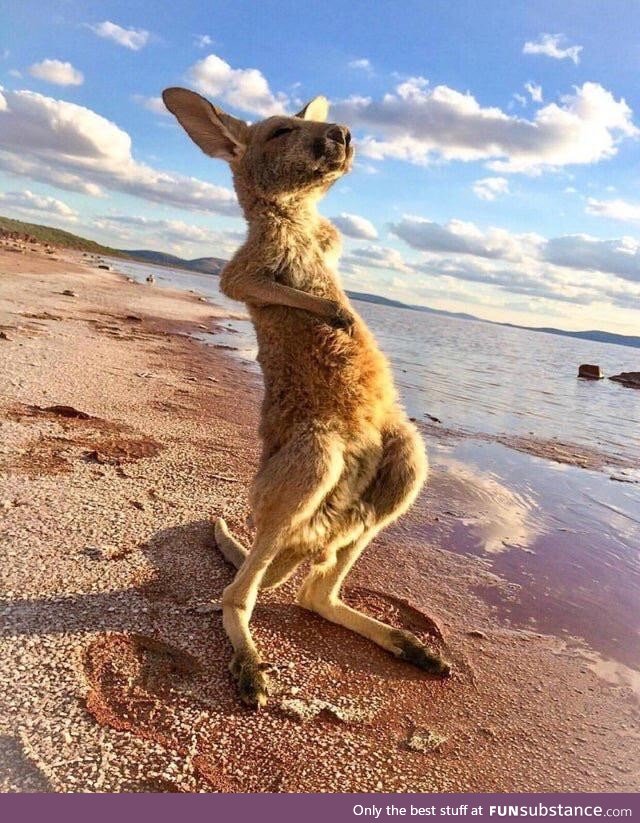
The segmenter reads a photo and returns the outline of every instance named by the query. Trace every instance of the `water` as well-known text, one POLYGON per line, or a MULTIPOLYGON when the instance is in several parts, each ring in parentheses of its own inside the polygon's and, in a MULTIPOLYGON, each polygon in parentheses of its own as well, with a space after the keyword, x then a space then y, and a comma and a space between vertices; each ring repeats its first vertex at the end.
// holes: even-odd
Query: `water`
MULTIPOLYGON (((432 472, 426 495, 437 518, 424 523, 424 537, 431 545, 486 558, 496 573, 517 587, 518 596, 503 597, 498 589, 481 592, 506 622, 547 632, 578 643, 585 663, 615 682, 631 684, 640 692, 640 484, 640 392, 607 380, 587 381, 576 378, 579 363, 598 363, 606 374, 640 370, 640 349, 539 333, 357 301, 356 308, 370 326, 391 361, 401 395, 411 415, 422 421, 434 415, 453 436, 438 436, 438 425, 428 428, 427 437, 432 472), (507 447, 509 437, 524 435, 543 442, 554 438, 600 451, 605 462, 623 458, 634 466, 593 471, 554 462, 507 447), (491 439, 497 435, 506 446, 491 439)), ((141 281, 153 270, 157 284, 193 290, 238 315, 242 307, 219 294, 217 277, 113 260, 114 267, 141 281)), ((255 360, 256 346, 250 322, 237 319, 229 322, 234 333, 201 334, 202 341, 233 346, 244 359, 255 360)))
POLYGON ((640 369, 640 350, 622 346, 600 343, 400 309, 360 303, 358 307, 392 361, 408 405, 418 415, 426 409, 449 427, 492 434, 534 435, 542 439, 560 438, 599 449, 613 456, 631 456, 640 463, 640 394, 609 380, 589 381, 576 379, 578 365, 585 362, 601 364, 606 375, 640 369))
MULTIPOLYGON (((355 305, 371 328, 393 365, 396 378, 409 412, 418 417, 427 413, 439 418, 447 427, 488 434, 533 435, 541 439, 559 438, 597 449, 610 456, 634 459, 640 466, 640 393, 609 380, 591 381, 576 379, 579 363, 599 363, 606 374, 640 370, 640 349, 553 335, 396 308, 358 301, 355 305)), ((158 284, 196 291, 236 314, 244 307, 219 293, 218 277, 113 260, 115 267, 142 282, 152 270, 158 284)), ((251 323, 235 322, 232 326, 242 334, 233 341, 247 357, 254 357, 256 349, 251 323)))

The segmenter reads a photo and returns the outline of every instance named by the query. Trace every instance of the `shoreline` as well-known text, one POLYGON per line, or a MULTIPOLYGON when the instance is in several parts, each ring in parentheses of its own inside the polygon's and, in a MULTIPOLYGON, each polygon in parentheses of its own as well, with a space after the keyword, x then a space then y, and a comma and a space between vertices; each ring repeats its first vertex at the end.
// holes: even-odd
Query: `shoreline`
MULTIPOLYGON (((292 605, 297 576, 280 590, 261 596, 251 626, 274 667, 275 693, 265 711, 253 714, 239 705, 227 668, 230 653, 219 614, 209 609, 233 574, 214 547, 210 517, 223 515, 240 538, 248 541, 246 492, 256 463, 259 378, 242 362, 191 337, 206 328, 221 329, 228 313, 187 293, 132 284, 115 272, 87 268, 80 255, 58 252, 59 260, 0 252, 2 353, 6 369, 1 401, 3 539, 9 558, 3 570, 0 761, 4 791, 638 791, 638 755, 633 752, 639 711, 631 683, 609 682, 581 643, 509 624, 479 589, 491 590, 507 601, 515 596, 507 577, 497 575, 488 557, 445 550, 433 536, 441 526, 433 511, 450 506, 450 488, 429 484, 414 509, 373 543, 347 580, 345 598, 375 616, 411 630, 446 648, 456 664, 456 675, 447 683, 433 680, 354 635, 292 605), (71 406, 91 417, 69 417, 46 408, 71 406)), ((470 479, 460 472, 461 487, 471 489, 470 479)))

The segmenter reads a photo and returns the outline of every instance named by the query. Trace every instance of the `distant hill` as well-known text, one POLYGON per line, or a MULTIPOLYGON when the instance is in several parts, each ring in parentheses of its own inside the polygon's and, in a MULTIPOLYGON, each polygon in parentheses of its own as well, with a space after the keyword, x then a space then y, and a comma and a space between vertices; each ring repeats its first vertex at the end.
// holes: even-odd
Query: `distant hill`
POLYGON ((118 250, 104 246, 95 242, 63 230, 37 224, 33 224, 5 217, 0 215, 0 233, 13 232, 30 236, 42 243, 46 243, 60 247, 113 256, 120 256, 118 250))
POLYGON ((351 291, 346 292, 353 299, 387 306, 429 313, 449 317, 467 320, 474 320, 478 322, 489 322, 468 313, 452 312, 444 310, 436 309, 426 306, 415 304, 409 304, 405 303, 378 295, 351 291))
POLYGON ((548 327, 531 327, 523 326, 507 323, 500 324, 501 325, 532 331, 564 336, 593 341, 635 347, 640 347, 640 336, 621 335, 600 330, 573 331, 569 331, 548 327))
POLYGON ((188 260, 174 255, 151 250, 120 250, 120 253, 134 259, 151 264, 177 267, 206 274, 218 275, 227 261, 223 259, 214 257, 207 257, 188 260))
POLYGON ((570 331, 549 327, 532 327, 486 320, 467 313, 451 312, 415 304, 408 304, 381 296, 365 293, 348 291, 348 295, 353 299, 393 307, 417 311, 465 320, 469 320, 531 331, 551 334, 598 342, 635 347, 640 347, 640 336, 621 335, 600 330, 570 331))
MULTIPOLYGON (((17 232, 29 235, 44 243, 100 254, 125 257, 149 264, 174 267, 211 275, 218 275, 227 261, 213 256, 188 260, 174 255, 152 250, 117 250, 59 229, 24 222, 0 216, 0 232, 17 232)), ((531 331, 564 336, 586 340, 640 348, 640 336, 621 335, 600 330, 570 331, 549 327, 530 327, 508 323, 497 323, 479 318, 471 314, 445 311, 420 305, 405 303, 378 295, 358 292, 347 292, 353 299, 393 307, 428 313, 465 320, 472 320, 531 331)))

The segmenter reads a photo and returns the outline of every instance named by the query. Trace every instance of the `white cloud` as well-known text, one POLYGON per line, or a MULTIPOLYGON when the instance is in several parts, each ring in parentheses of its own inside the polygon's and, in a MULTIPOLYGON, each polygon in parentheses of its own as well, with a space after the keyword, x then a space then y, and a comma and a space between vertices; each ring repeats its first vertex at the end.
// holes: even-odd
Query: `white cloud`
POLYGON ((46 59, 40 62, 32 64, 29 68, 29 73, 36 78, 50 83, 64 86, 73 85, 81 85, 84 81, 84 75, 69 62, 63 62, 56 59, 46 59))
POLYGON ((415 267, 416 271, 436 278, 445 278, 452 283, 460 281, 489 286, 512 295, 523 295, 531 298, 544 299, 575 305, 588 305, 604 299, 603 289, 588 283, 577 283, 575 277, 530 259, 523 264, 508 264, 498 261, 484 261, 464 259, 457 257, 442 257, 430 256, 415 267))
POLYGON ((367 58, 361 58, 359 59, 355 59, 348 62, 348 67, 352 69, 364 71, 370 73, 374 70, 371 61, 367 58))
POLYGON ((513 235, 502 228, 492 228, 484 232, 472 223, 459 220, 452 220, 443 225, 417 216, 405 216, 397 223, 391 225, 392 232, 415 249, 432 252, 475 256, 490 259, 520 261, 526 256, 531 256, 542 239, 535 234, 513 235))
POLYGON ((285 113, 288 100, 287 96, 281 93, 275 94, 271 92, 267 81, 259 69, 235 69, 215 54, 210 54, 191 67, 188 73, 189 78, 199 91, 242 111, 266 117, 285 113))
POLYGON ((340 122, 346 122, 369 132, 360 143, 361 152, 375 159, 390 157, 424 165, 437 159, 470 161, 485 160, 494 171, 537 173, 543 170, 577 164, 591 164, 615 155, 619 141, 625 137, 637 137, 639 133, 632 121, 632 112, 623 99, 616 100, 611 93, 596 83, 586 82, 573 93, 539 109, 531 120, 507 114, 497 107, 482 107, 470 93, 462 93, 446 86, 430 87, 425 78, 412 78, 403 82, 381 99, 354 97, 335 103, 332 115, 340 122))
POLYGON ((356 248, 343 258, 347 265, 353 267, 358 267, 362 266, 366 267, 383 269, 402 272, 409 272, 410 268, 406 263, 400 253, 396 249, 374 245, 370 245, 365 247, 356 248))
POLYGON ((640 203, 633 203, 619 199, 602 201, 592 198, 588 198, 586 209, 587 213, 619 221, 640 224, 640 203))
POLYGON ((492 201, 501 195, 509 194, 509 183, 507 179, 503 177, 487 177, 475 181, 472 188, 475 195, 481 199, 488 201, 492 201))
POLYGON ((0 193, 0 207, 4 208, 6 207, 24 212, 43 212, 50 216, 55 216, 59 218, 71 221, 77 220, 77 212, 62 201, 52 197, 36 195, 27 189, 23 191, 11 191, 4 193, 0 193))
POLYGON ((640 243, 632 238, 605 240, 584 235, 568 235, 547 239, 535 234, 514 235, 501 228, 481 229, 474 224, 455 220, 443 225, 418 217, 407 216, 391 227, 393 233, 422 254, 420 262, 407 264, 413 271, 429 275, 487 284, 511 293, 585 305, 609 302, 621 307, 631 307, 640 301, 640 243))
POLYGON ((550 34, 546 33, 539 36, 537 40, 533 41, 527 41, 523 47, 523 54, 542 55, 558 60, 567 59, 571 60, 577 65, 580 59, 580 53, 583 47, 578 45, 568 46, 566 45, 567 38, 562 34, 550 34))
POLYGON ((407 231, 393 231, 419 253, 418 259, 409 259, 396 249, 372 246, 356 249, 346 257, 342 268, 351 288, 378 293, 383 283, 386 292, 409 303, 426 302, 435 307, 466 311, 472 304, 483 308, 483 315, 502 321, 518 314, 530 324, 540 324, 540 315, 560 317, 567 328, 600 327, 605 317, 610 326, 617 324, 621 332, 632 334, 640 298, 640 244, 627 239, 604 241, 582 235, 547 239, 537 235, 515 235, 498 228, 485 229, 456 219, 441 226, 418 216, 400 220, 407 231), (402 272, 404 278, 395 277, 388 272, 402 272), (388 270, 373 276, 370 270, 388 270))
POLYGON ((88 28, 100 37, 111 40, 120 45, 135 51, 142 49, 147 43, 150 36, 150 32, 143 29, 126 29, 110 21, 104 21, 97 24, 87 24, 88 28))
POLYGON ((85 107, 48 97, 29 91, 3 91, 7 106, 4 111, 0 110, 0 167, 13 174, 49 183, 59 187, 99 196, 104 188, 124 192, 154 202, 197 211, 234 215, 238 213, 237 200, 231 190, 196 179, 159 170, 137 161, 132 157, 131 137, 114 123, 85 107))
POLYGON ((378 238, 378 233, 375 227, 370 221, 363 217, 357 215, 345 213, 342 213, 338 216, 332 218, 333 223, 337 226, 339 230, 350 237, 361 239, 365 239, 374 240, 378 238))
POLYGON ((95 197, 105 197, 102 187, 73 172, 69 172, 53 166, 49 163, 25 159, 16 153, 2 150, 2 138, 0 134, 0 169, 13 176, 19 178, 24 177, 51 185, 58 188, 81 193, 95 197))
POLYGON ((205 242, 210 239, 212 232, 204 228, 186 223, 179 220, 156 219, 139 216, 119 215, 104 215, 94 221, 100 228, 104 228, 111 224, 142 230, 146 233, 160 234, 169 241, 176 242, 185 242, 196 243, 205 242))
POLYGON ((128 243, 146 246, 152 245, 156 248, 164 248, 168 246, 175 250, 180 249, 192 254, 195 250, 188 248, 197 245, 209 250, 207 254, 217 256, 231 256, 244 239, 244 232, 232 230, 218 231, 184 222, 180 220, 161 219, 119 214, 108 214, 94 219, 93 223, 97 228, 111 236, 128 243))
POLYGON ((213 40, 209 35, 206 34, 202 35, 194 35, 194 45, 199 48, 203 48, 213 45, 213 40))
POLYGON ((156 114, 167 116, 171 115, 170 114, 160 96, 150 97, 142 95, 136 94, 131 97, 135 102, 141 105, 146 109, 156 114))
POLYGON ((525 90, 529 93, 532 101, 538 103, 543 103, 543 95, 542 86, 536 84, 532 82, 527 82, 524 86, 525 90))
POLYGON ((608 240, 604 240, 584 234, 575 234, 550 239, 546 242, 543 252, 543 259, 556 265, 584 271, 597 271, 612 274, 624 279, 640 284, 640 242, 630 237, 608 240))

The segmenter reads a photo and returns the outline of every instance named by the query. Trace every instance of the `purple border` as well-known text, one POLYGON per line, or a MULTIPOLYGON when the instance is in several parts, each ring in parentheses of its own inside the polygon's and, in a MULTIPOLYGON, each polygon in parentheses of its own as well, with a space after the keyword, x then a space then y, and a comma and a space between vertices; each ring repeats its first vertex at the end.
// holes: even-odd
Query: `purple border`
POLYGON ((176 813, 189 814, 188 823, 217 820, 219 814, 225 820, 266 822, 291 820, 297 823, 339 823, 343 821, 388 821, 392 819, 423 820, 435 817, 457 820, 501 820, 516 817, 551 820, 567 817, 590 820, 598 817, 619 820, 640 820, 640 795, 627 793, 557 794, 298 794, 210 794, 202 795, 122 794, 118 795, 26 794, 8 794, 0 796, 0 814, 4 820, 46 823, 123 823, 152 817, 153 823, 176 823, 176 813), (599 808, 602 813, 567 814, 567 807, 589 809, 599 808), (407 809, 404 815, 386 813, 389 806, 407 809), (527 814, 510 814, 508 806, 528 809, 527 814), (411 815, 411 807, 429 809, 428 813, 411 815), (482 813, 471 814, 473 807, 482 809, 482 813), (371 811, 375 808, 381 810, 377 816, 371 811))

